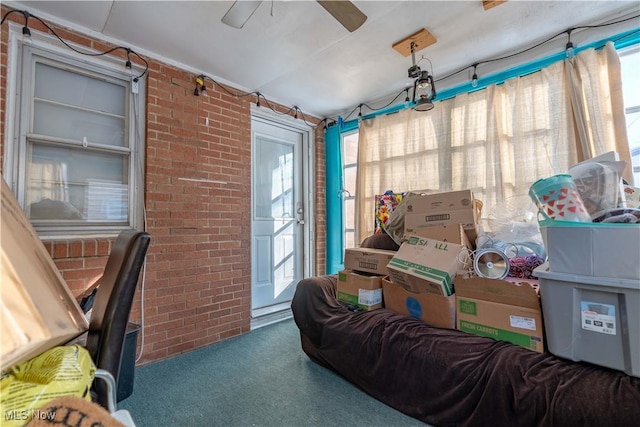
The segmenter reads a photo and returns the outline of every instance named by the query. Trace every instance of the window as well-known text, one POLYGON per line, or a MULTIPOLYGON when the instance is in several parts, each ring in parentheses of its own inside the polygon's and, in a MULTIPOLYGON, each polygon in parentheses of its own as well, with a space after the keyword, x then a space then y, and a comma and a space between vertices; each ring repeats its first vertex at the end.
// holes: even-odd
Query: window
POLYGON ((17 135, 7 140, 16 141, 14 145, 6 147, 8 163, 4 178, 13 183, 13 190, 30 220, 41 236, 58 236, 114 234, 125 228, 137 228, 141 227, 142 173, 142 141, 136 137, 144 120, 143 113, 135 105, 137 97, 131 90, 131 76, 119 69, 100 62, 91 63, 58 53, 41 46, 24 45, 21 50, 22 56, 14 75, 23 77, 16 82, 17 94, 15 127, 17 135))
POLYGON ((622 70, 623 92, 625 107, 625 112, 627 127, 627 133, 632 159, 635 187, 640 187, 640 81, 637 74, 640 67, 640 46, 636 45, 619 51, 622 70))
POLYGON ((359 133, 356 131, 343 134, 341 148, 342 148, 343 170, 342 197, 342 207, 344 230, 344 248, 353 248, 359 245, 355 240, 355 207, 356 181, 358 146, 358 141, 359 133))

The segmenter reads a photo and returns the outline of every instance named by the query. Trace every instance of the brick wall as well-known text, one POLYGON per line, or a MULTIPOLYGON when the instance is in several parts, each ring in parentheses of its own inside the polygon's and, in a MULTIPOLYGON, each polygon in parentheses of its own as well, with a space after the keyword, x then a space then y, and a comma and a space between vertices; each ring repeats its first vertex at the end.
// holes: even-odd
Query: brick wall
MULTIPOLYGON (((250 328, 251 284, 250 246, 251 218, 250 212, 251 170, 250 104, 256 100, 251 97, 237 99, 209 83, 206 96, 194 97, 194 75, 146 57, 149 62, 146 105, 146 147, 145 198, 147 230, 152 236, 144 278, 144 350, 140 363, 158 360, 248 332, 250 328), (180 178, 223 181, 227 184, 188 181, 180 178)), ((99 278, 114 239, 45 240, 45 244, 75 296, 79 295, 99 278)), ((325 251, 324 246, 324 131, 320 125, 315 132, 316 162, 316 270, 319 275, 324 272, 325 251)), ((2 72, 0 83, 1 110, 0 139, 4 145, 8 25, 3 25, 1 50, 2 72)), ((51 25, 63 38, 104 51, 110 46, 51 25)), ((139 286, 131 317, 131 321, 141 322, 143 305, 139 286)), ((14 13, 10 18, 22 24, 22 16, 14 13)), ((30 20, 32 30, 46 30, 30 20)), ((9 9, 2 6, 3 16, 9 9)), ((307 121, 320 122, 307 116, 307 121)))

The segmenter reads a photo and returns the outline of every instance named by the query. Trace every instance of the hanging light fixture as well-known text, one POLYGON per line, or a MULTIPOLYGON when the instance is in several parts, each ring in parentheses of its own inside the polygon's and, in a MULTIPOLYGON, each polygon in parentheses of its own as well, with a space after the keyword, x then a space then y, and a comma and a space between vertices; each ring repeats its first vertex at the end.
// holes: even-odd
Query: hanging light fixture
POLYGON ((472 74, 471 84, 473 88, 476 88, 478 85, 477 66, 480 65, 476 63, 476 64, 473 65, 473 76, 472 74))
POLYGON ((422 70, 420 76, 414 80, 414 86, 413 97, 414 105, 413 109, 416 111, 428 111, 434 108, 433 100, 436 96, 436 93, 432 75, 430 75, 428 71, 422 70))
POLYGON ((25 24, 22 29, 22 40, 25 42, 31 42, 31 32, 28 26, 28 22, 31 15, 28 12, 24 11, 21 13, 24 15, 25 19, 25 24))
POLYGON ((433 77, 427 70, 423 70, 416 64, 415 57, 415 43, 411 42, 411 47, 412 65, 408 70, 408 75, 410 78, 414 78, 413 97, 413 109, 416 111, 428 111, 434 108, 433 100, 436 98, 436 92, 433 77))
POLYGON ((574 45, 571 41, 571 33, 573 29, 568 29, 566 32, 568 37, 568 41, 565 48, 566 54, 566 59, 570 59, 574 57, 574 45))

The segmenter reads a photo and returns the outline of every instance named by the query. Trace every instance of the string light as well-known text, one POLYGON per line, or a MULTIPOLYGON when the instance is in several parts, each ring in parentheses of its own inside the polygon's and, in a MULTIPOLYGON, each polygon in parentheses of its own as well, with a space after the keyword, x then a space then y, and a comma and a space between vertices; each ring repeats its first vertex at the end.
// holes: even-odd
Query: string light
POLYGON ((28 42, 31 40, 31 32, 28 26, 28 22, 31 17, 40 23, 65 46, 76 53, 86 56, 97 57, 107 55, 118 50, 125 50, 127 57, 125 64, 125 70, 129 73, 132 68, 132 64, 130 59, 130 55, 135 55, 138 59, 144 63, 144 69, 140 75, 134 77, 132 80, 136 82, 148 72, 148 61, 143 57, 133 50, 127 47, 121 46, 117 46, 102 52, 90 52, 79 49, 71 45, 59 36, 59 34, 47 23, 36 15, 31 14, 27 11, 12 9, 3 16, 0 25, 4 23, 7 18, 13 13, 18 13, 23 15, 25 19, 25 25, 22 30, 23 41, 28 42))
MULTIPOLYGON (((640 18, 640 14, 605 24, 580 26, 571 28, 558 33, 530 47, 512 54, 485 60, 459 69, 449 74, 434 80, 436 82, 441 82, 465 71, 472 67, 474 68, 474 74, 477 80, 476 69, 478 65, 505 60, 527 52, 532 50, 555 39, 559 36, 565 34, 570 34, 571 31, 578 29, 587 29, 598 28, 615 25, 640 18)), ((406 89, 404 89, 396 95, 392 101, 381 107, 377 108, 371 108, 365 104, 360 104, 352 109, 343 119, 346 121, 359 109, 364 105, 372 112, 384 110, 390 106, 406 89)), ((567 54, 575 55, 575 46, 569 41, 566 46, 567 54)), ((471 83, 473 87, 473 77, 471 83)), ((335 119, 328 118, 334 121, 335 119)))
POLYGON ((243 92, 239 90, 230 90, 224 85, 218 82, 214 79, 204 74, 200 74, 195 77, 196 88, 194 90, 194 96, 199 96, 206 91, 206 81, 208 80, 229 95, 237 99, 252 96, 256 96, 256 106, 261 108, 265 106, 277 114, 282 115, 288 115, 301 120, 307 125, 314 128, 323 124, 326 126, 327 121, 321 121, 317 124, 309 122, 305 116, 303 111, 297 106, 294 106, 283 112, 277 108, 270 104, 269 100, 261 93, 257 91, 251 92, 243 92))
POLYGON ((23 41, 28 42, 32 41, 31 40, 31 32, 29 28, 28 27, 28 21, 30 16, 29 12, 24 11, 22 12, 25 18, 25 24, 22 29, 22 35, 23 41))
POLYGON ((572 42, 571 41, 571 33, 573 29, 570 29, 566 31, 566 32, 568 36, 568 41, 565 48, 566 50, 566 56, 569 60, 570 59, 574 57, 574 46, 572 42))
MULTIPOLYGON (((12 14, 17 13, 22 15, 25 19, 25 24, 22 29, 23 42, 31 42, 31 32, 27 25, 30 17, 40 22, 54 36, 64 45, 71 50, 82 55, 95 57, 107 55, 118 50, 124 50, 126 54, 126 59, 124 67, 126 72, 131 74, 133 67, 131 56, 135 56, 144 63, 144 69, 141 74, 132 77, 132 81, 136 83, 148 72, 149 66, 148 61, 132 49, 124 46, 117 46, 102 52, 90 52, 78 49, 71 45, 61 38, 53 28, 40 18, 25 11, 14 9, 10 9, 2 18, 0 25, 4 24, 5 20, 12 14)), ((300 119, 306 124, 311 127, 315 127, 322 123, 326 125, 327 121, 320 121, 319 124, 309 122, 300 108, 296 106, 289 109, 286 113, 282 113, 269 104, 268 100, 260 92, 254 92, 246 93, 239 91, 233 92, 213 79, 202 74, 196 77, 196 87, 194 90, 194 96, 205 95, 207 90, 205 81, 207 79, 235 98, 240 98, 253 95, 257 96, 256 106, 261 107, 260 96, 271 110, 279 114, 289 114, 293 112, 295 118, 300 119)))
POLYGON ((131 50, 132 49, 126 48, 127 59, 125 63, 125 70, 130 74, 132 71, 132 64, 130 60, 130 56, 131 50))
POLYGON ((473 74, 471 82, 472 87, 475 88, 478 86, 478 79, 477 72, 476 72, 478 64, 477 63, 473 65, 473 74))
MULTIPOLYGON (((148 72, 149 65, 146 59, 131 49, 123 46, 118 46, 103 52, 96 53, 79 50, 70 45, 59 36, 53 28, 40 18, 25 11, 11 9, 3 16, 0 24, 4 23, 8 16, 13 13, 21 13, 25 19, 25 24, 22 29, 23 38, 25 42, 30 41, 31 32, 28 26, 28 18, 34 18, 47 28, 57 39, 67 47, 77 53, 88 56, 103 56, 120 49, 124 49, 128 57, 124 67, 129 71, 132 67, 130 55, 134 55, 144 63, 145 68, 141 74, 132 79, 135 83, 148 72)), ((474 72, 471 83, 473 87, 477 87, 477 75, 476 70, 478 65, 507 59, 527 52, 548 42, 565 33, 569 36, 566 48, 567 58, 573 57, 576 49, 570 39, 571 32, 576 29, 598 28, 617 24, 639 18, 640 14, 617 21, 598 25, 574 27, 561 32, 531 47, 513 54, 478 62, 472 65, 474 72)), ((198 92, 206 92, 206 87, 204 83, 206 77, 228 93, 237 98, 253 95, 257 95, 256 106, 260 107, 260 98, 263 94, 256 92, 244 93, 240 92, 234 93, 207 76, 201 75, 202 85, 194 91, 194 96, 200 96, 198 92)), ((379 111, 385 109, 398 99, 401 94, 405 91, 405 107, 408 103, 408 89, 403 89, 386 105, 378 108, 374 108, 362 103, 353 109, 346 117, 347 119, 359 108, 358 116, 363 117, 361 107, 365 106, 371 111, 379 111)), ((296 119, 299 111, 305 123, 313 127, 318 125, 308 123, 301 110, 297 106, 291 108, 285 115, 293 111, 296 119)), ((433 81, 438 82, 454 76, 469 68, 469 66, 433 81)), ((327 125, 329 119, 336 123, 336 119, 325 118, 319 122, 327 125)), ((273 107, 269 106, 274 112, 282 114, 273 107)), ((263 97, 268 106, 268 100, 263 97)))

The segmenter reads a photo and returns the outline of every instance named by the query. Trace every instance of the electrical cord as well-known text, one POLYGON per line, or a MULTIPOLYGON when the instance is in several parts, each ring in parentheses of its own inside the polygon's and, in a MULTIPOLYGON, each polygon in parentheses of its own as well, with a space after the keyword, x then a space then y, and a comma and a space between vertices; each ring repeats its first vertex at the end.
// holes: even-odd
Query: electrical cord
MULTIPOLYGON (((258 91, 246 92, 238 90, 232 91, 209 76, 202 74, 198 76, 204 81, 208 79, 232 97, 239 99, 250 96, 256 96, 256 106, 261 107, 260 98, 262 98, 267 107, 274 112, 281 115, 291 115, 292 111, 297 120, 299 112, 304 123, 313 128, 323 125, 328 126, 329 119, 334 123, 347 120, 359 109, 358 117, 363 119, 362 107, 366 107, 371 112, 379 111, 389 107, 404 93, 409 89, 403 89, 390 101, 382 107, 374 108, 365 103, 361 103, 355 107, 344 117, 325 117, 317 124, 308 122, 303 112, 298 106, 294 106, 285 112, 280 111, 272 106, 268 99, 258 91)), ((476 62, 433 81, 441 82, 472 68, 476 69, 480 65, 505 60, 523 54, 549 42, 566 33, 570 37, 573 30, 600 28, 640 18, 640 14, 627 18, 605 24, 591 25, 586 25, 571 27, 525 49, 511 54, 476 62)), ((70 49, 79 54, 90 56, 102 56, 118 50, 124 50, 127 55, 127 67, 129 64, 129 57, 132 53, 143 62, 145 66, 144 71, 134 79, 136 81, 147 73, 149 66, 147 60, 130 48, 119 46, 114 47, 104 52, 87 52, 79 50, 64 41, 48 24, 38 17, 26 11, 10 10, 2 17, 2 24, 11 13, 21 13, 25 19, 25 28, 27 28, 29 18, 33 18, 42 24, 61 42, 70 49)), ((629 36, 629 33, 621 38, 629 36)), ((567 46, 571 45, 570 41, 567 46)))
POLYGON ((48 29, 48 31, 60 41, 64 46, 77 53, 85 56, 96 57, 107 55, 115 51, 124 50, 127 55, 127 66, 131 67, 129 58, 131 54, 136 56, 141 61, 144 63, 144 69, 142 73, 134 78, 136 82, 148 72, 149 65, 147 60, 132 49, 124 46, 117 46, 102 52, 91 52, 79 49, 73 46, 60 37, 54 29, 39 17, 30 13, 27 11, 22 11, 13 9, 7 12, 2 18, 0 25, 4 23, 8 16, 14 13, 21 13, 25 19, 25 28, 28 28, 28 20, 32 18, 39 22, 48 29))

